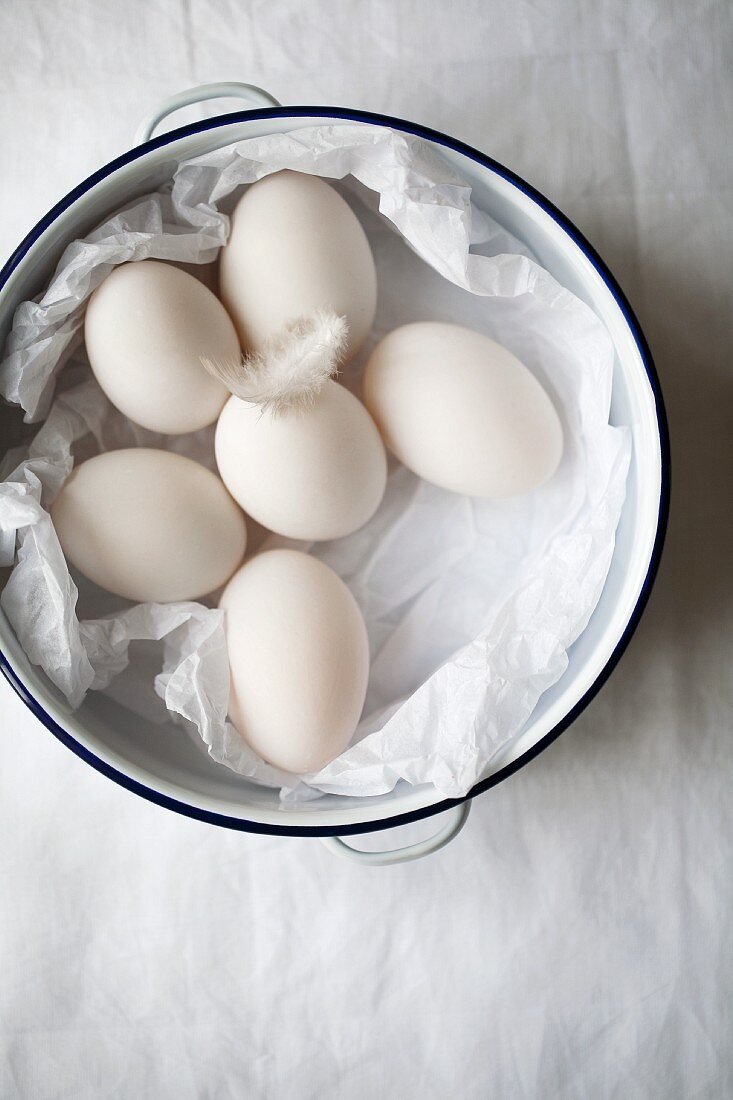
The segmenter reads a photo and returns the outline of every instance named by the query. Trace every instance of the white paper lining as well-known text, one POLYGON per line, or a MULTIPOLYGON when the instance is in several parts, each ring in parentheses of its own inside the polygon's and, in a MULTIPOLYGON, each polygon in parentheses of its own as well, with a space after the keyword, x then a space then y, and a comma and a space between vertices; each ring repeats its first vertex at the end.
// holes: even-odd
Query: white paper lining
MULTIPOLYGON (((470 205, 470 190, 425 142, 377 127, 345 125, 304 128, 288 134, 248 140, 180 165, 170 189, 137 201, 67 249, 44 296, 18 308, 0 375, 0 391, 36 421, 49 411, 57 372, 77 350, 86 298, 116 263, 150 257, 195 264, 209 263, 228 234, 228 217, 218 209, 239 186, 285 167, 340 179, 350 175, 379 196, 379 214, 359 207, 377 259, 380 297, 374 340, 400 323, 431 317, 470 325, 493 336, 514 351, 546 384, 562 416, 567 444, 560 470, 548 485, 522 498, 503 502, 475 501, 438 490, 393 463, 384 503, 368 526, 344 540, 302 547, 330 564, 348 583, 362 607, 369 630, 372 664, 365 715, 351 747, 321 772, 300 781, 260 762, 226 720, 228 673, 220 612, 200 604, 120 606, 102 617, 76 619, 77 589, 67 570, 47 509, 75 460, 101 449, 138 444, 172 447, 212 466, 211 430, 171 439, 137 429, 112 408, 83 367, 65 370, 61 380, 83 379, 58 396, 28 455, 12 455, 0 470, 0 563, 11 564, 18 537, 18 560, 1 600, 26 652, 77 707, 88 690, 105 690, 125 665, 130 641, 155 638, 163 642, 154 686, 171 714, 181 716, 215 760, 260 783, 281 787, 284 797, 313 796, 317 791, 365 796, 385 793, 399 781, 434 784, 446 797, 466 794, 498 749, 521 730, 542 693, 567 667, 567 649, 585 627, 606 578, 623 500, 631 434, 608 425, 613 356, 610 338, 596 316, 531 259, 519 243, 470 205)), ((343 381, 356 387, 361 358, 343 381)), ((265 545, 298 545, 272 536, 265 545)), ((134 697, 120 700, 135 710, 134 697)))

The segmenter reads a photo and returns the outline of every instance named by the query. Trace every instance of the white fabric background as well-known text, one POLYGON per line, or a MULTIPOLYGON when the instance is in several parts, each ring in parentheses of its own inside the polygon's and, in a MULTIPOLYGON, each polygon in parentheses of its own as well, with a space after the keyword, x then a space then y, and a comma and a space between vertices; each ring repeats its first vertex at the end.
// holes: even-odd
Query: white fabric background
POLYGON ((529 767, 476 801, 469 825, 456 843, 428 860, 396 869, 360 869, 335 860, 315 841, 249 837, 183 819, 124 792, 80 762, 37 723, 4 682, 0 686, 0 1045, 0 1096, 29 1098, 347 1098, 723 1098, 733 1092, 731 902, 732 620, 730 487, 733 480, 733 327, 730 294, 733 212, 731 159, 733 20, 727 3, 659 0, 523 2, 139 0, 4 0, 0 8, 0 250, 5 257, 36 219, 79 179, 129 146, 138 119, 156 100, 192 83, 235 78, 264 85, 285 103, 341 104, 401 115, 450 132, 499 158, 551 196, 595 243, 630 296, 655 352, 670 413, 676 474, 671 530, 659 581, 645 617, 618 670, 581 719, 529 767), (33 167, 40 152, 55 166, 52 174, 33 167))

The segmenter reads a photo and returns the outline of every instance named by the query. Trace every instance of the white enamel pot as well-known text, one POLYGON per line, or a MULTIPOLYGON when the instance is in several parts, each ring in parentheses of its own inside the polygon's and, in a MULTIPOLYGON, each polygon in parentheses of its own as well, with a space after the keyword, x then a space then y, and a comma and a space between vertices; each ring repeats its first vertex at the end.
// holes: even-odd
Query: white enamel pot
POLYGON ((627 493, 610 570, 601 598, 586 630, 570 650, 568 668, 560 680, 542 696, 524 731, 495 759, 465 799, 446 802, 431 788, 400 788, 385 796, 365 799, 328 796, 297 807, 281 805, 276 792, 255 786, 206 758, 179 730, 149 726, 99 693, 92 693, 76 713, 26 657, 5 617, 0 614, 0 668, 34 714, 72 751, 112 780, 161 806, 218 825, 251 832, 320 837, 333 851, 370 864, 414 859, 446 844, 463 827, 471 798, 508 777, 540 752, 576 718, 610 675, 642 614, 659 561, 668 511, 669 467, 667 432, 660 388, 646 342, 626 299, 602 260, 572 224, 534 188, 485 155, 445 135, 402 120, 340 108, 279 106, 271 96, 247 84, 207 85, 172 97, 141 125, 136 147, 93 174, 60 201, 30 232, 0 272, 0 336, 4 342, 17 304, 44 289, 66 244, 83 235, 115 209, 169 180, 176 163, 242 139, 313 125, 343 121, 386 126, 427 140, 471 184, 476 204, 526 243, 558 281, 586 302, 604 322, 616 347, 611 421, 632 428, 633 450, 627 493), (439 830, 427 840, 406 849, 364 853, 355 850, 342 838, 384 829, 440 813, 439 830), (150 140, 156 124, 178 107, 220 96, 238 96, 255 108, 197 122, 150 140))

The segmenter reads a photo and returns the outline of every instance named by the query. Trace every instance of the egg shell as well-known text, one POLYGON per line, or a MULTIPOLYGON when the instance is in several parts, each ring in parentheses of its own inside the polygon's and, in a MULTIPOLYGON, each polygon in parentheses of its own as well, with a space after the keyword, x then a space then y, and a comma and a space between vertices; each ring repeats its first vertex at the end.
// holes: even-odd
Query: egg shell
POLYGON ((208 374, 200 362, 203 356, 222 361, 237 360, 241 353, 236 329, 221 303, 199 279, 168 264, 147 260, 120 265, 112 271, 91 297, 87 307, 84 333, 88 356, 97 381, 114 406, 140 426, 169 435, 194 431, 214 422, 229 394, 223 384, 208 374))
POLYGON ((340 194, 318 177, 286 170, 267 176, 250 186, 233 211, 230 238, 220 254, 220 294, 236 324, 243 346, 259 350, 264 340, 280 331, 287 322, 321 309, 329 309, 346 318, 349 328, 347 359, 359 349, 372 325, 376 307, 376 272, 370 246, 361 224, 340 194))
POLYGON ((52 506, 52 517, 65 557, 88 578, 109 591, 135 601, 164 602, 193 599, 213 591, 226 582, 242 560, 247 543, 244 516, 215 474, 188 458, 161 450, 137 448, 106 452, 85 461, 72 472, 52 506))
POLYGON ((563 433, 558 415, 547 393, 526 367, 504 347, 483 335, 456 325, 422 321, 395 329, 375 347, 364 374, 364 399, 388 447, 405 466, 424 479, 446 489, 473 497, 504 498, 526 492, 549 480, 559 464, 563 449, 563 433))
POLYGON ((215 451, 219 472, 229 491, 247 513, 269 530, 295 539, 324 540, 345 536, 365 524, 378 508, 385 491, 387 467, 385 451, 378 430, 362 403, 340 384, 328 380, 311 405, 277 414, 235 397, 230 398, 220 415, 215 438, 215 451))
POLYGON ((263 760, 298 775, 317 771, 345 750, 356 728, 363 707, 369 671, 369 654, 366 627, 353 595, 334 571, 318 560, 296 550, 279 549, 265 552, 248 561, 232 578, 221 597, 231 674, 229 716, 242 736, 263 760))

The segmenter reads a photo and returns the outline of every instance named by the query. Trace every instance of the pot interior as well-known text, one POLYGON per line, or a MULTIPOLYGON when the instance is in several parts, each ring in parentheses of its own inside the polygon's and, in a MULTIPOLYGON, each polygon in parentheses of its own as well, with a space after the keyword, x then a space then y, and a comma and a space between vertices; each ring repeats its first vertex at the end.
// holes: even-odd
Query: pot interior
MULTIPOLYGON (((642 353, 621 305, 596 266, 551 213, 500 172, 435 139, 435 149, 472 185, 475 203, 531 248, 540 262, 562 284, 592 307, 609 329, 616 351, 610 423, 631 427, 633 450, 625 503, 617 535, 614 556, 602 596, 586 630, 569 651, 569 666, 560 680, 542 696, 526 728, 489 765, 483 779, 514 762, 557 726, 585 695, 602 672, 632 618, 646 579, 659 523, 662 482, 660 436, 655 399, 642 353)), ((27 661, 4 615, 0 614, 0 646, 16 678, 50 718, 98 758, 141 785, 211 814, 283 826, 336 826, 380 821, 439 803, 434 789, 400 786, 387 796, 365 799, 328 796, 292 807, 280 804, 277 792, 254 785, 215 763, 174 724, 163 726, 136 716, 102 694, 92 693, 75 714, 44 676, 27 661)), ((325 109, 322 115, 290 109, 210 121, 205 130, 172 139, 102 175, 42 231, 0 290, 0 337, 4 343, 16 304, 39 293, 48 282, 66 244, 89 231, 115 209, 155 189, 169 180, 179 161, 246 137, 291 130, 299 126, 340 121, 325 109)), ((24 426, 17 409, 0 408, 0 433, 4 450, 35 433, 37 426, 24 426)), ((419 133, 419 128, 391 121, 391 125, 419 133)))

